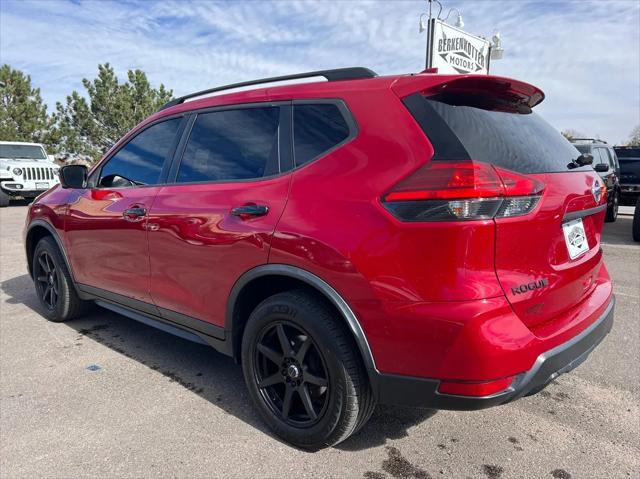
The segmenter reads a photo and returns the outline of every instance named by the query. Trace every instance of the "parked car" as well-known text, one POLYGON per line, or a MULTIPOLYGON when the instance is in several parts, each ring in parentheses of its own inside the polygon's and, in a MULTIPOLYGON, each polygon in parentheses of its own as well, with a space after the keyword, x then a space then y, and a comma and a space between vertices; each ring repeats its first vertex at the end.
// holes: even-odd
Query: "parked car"
POLYGON ((542 390, 551 380, 579 365, 607 334, 613 323, 614 296, 600 246, 606 204, 604 183, 575 148, 531 109, 545 98, 541 89, 520 81, 494 76, 421 74, 379 77, 366 68, 348 68, 260 80, 207 90, 173 100, 122 138, 90 172, 80 164, 61 168, 62 185, 41 196, 29 209, 25 232, 26 258, 45 317, 62 322, 80 315, 90 302, 197 342, 204 342, 241 362, 250 396, 263 419, 278 436, 298 447, 313 450, 339 443, 365 425, 377 403, 447 409, 473 410, 503 404, 542 390), (273 86, 272 81, 320 77, 328 80, 273 86), (250 86, 257 89, 223 94, 227 89, 250 86))
POLYGON ((620 162, 620 178, 621 200, 622 204, 631 206, 635 205, 638 198, 640 198, 640 147, 622 146, 613 147, 620 162))
POLYGON ((613 148, 604 141, 596 139, 573 139, 574 146, 582 153, 589 154, 593 157, 593 167, 600 176, 606 185, 608 206, 605 221, 614 223, 617 218, 621 194, 620 178, 621 170, 617 155, 613 148))
POLYGON ((5 207, 9 205, 10 199, 16 197, 33 198, 59 183, 58 176, 58 166, 47 155, 43 145, 37 143, 15 142, 0 141, 0 207, 5 207))

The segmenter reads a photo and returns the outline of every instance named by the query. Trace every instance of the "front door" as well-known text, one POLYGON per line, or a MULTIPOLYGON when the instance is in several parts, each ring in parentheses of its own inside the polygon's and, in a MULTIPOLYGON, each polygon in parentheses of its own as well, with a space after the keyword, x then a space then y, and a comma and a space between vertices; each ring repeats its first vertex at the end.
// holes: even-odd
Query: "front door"
POLYGON ((283 126, 288 121, 287 106, 266 105, 205 112, 196 115, 181 159, 172 170, 175 183, 164 186, 157 195, 150 211, 148 232, 151 263, 151 298, 168 320, 183 315, 223 326, 227 299, 234 283, 242 273, 256 266, 267 263, 272 236, 285 205, 289 186, 289 175, 280 175, 280 160, 288 151, 288 140, 283 140, 283 126))
POLYGON ((67 248, 75 279, 77 283, 149 303, 149 258, 147 238, 148 213, 161 186, 163 170, 165 174, 177 142, 177 135, 182 118, 175 118, 154 124, 143 130, 123 145, 93 173, 89 183, 94 186, 78 191, 75 200, 70 202, 65 222, 67 248))

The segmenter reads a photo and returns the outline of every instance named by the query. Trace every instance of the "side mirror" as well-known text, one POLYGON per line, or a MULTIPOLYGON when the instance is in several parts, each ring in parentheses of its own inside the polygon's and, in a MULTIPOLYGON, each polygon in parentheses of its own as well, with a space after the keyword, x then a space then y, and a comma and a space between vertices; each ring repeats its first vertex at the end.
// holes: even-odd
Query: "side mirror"
POLYGON ((597 163, 599 164, 595 165, 594 170, 597 172, 602 172, 602 173, 610 171, 609 170, 609 166, 603 163, 597 163))
POLYGON ((76 189, 81 189, 86 188, 88 168, 84 165, 67 165, 59 169, 59 177, 62 188, 69 189, 67 188, 76 189))

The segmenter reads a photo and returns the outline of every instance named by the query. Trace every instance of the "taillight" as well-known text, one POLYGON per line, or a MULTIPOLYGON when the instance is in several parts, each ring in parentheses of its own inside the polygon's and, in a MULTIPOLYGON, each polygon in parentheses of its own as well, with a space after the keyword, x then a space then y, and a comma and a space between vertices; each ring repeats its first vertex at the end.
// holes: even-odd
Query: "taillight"
POLYGON ((444 221, 490 219, 497 217, 521 216, 533 211, 545 186, 539 181, 511 171, 495 167, 489 164, 470 160, 456 161, 435 160, 429 163, 398 183, 383 197, 382 202, 386 209, 399 219, 405 221, 444 221))

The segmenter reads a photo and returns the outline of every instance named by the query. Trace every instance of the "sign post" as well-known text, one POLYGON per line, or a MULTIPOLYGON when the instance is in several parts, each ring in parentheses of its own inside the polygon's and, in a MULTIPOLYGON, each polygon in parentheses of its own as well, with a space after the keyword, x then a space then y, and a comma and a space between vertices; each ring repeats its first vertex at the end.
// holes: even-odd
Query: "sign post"
MULTIPOLYGON (((432 15, 432 0, 428 0, 429 6, 428 20, 427 27, 426 55, 425 66, 426 69, 432 68, 431 62, 432 42, 432 33, 433 29, 432 20, 433 20, 432 15)), ((422 32, 422 18, 421 20, 421 30, 422 32)))

